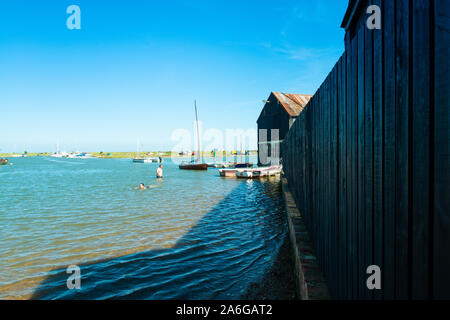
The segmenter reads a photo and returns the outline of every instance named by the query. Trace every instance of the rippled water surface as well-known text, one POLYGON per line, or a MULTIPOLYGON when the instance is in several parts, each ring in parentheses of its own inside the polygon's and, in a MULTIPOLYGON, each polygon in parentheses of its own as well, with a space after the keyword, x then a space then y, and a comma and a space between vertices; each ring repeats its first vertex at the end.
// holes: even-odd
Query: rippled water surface
POLYGON ((10 159, 12 166, 0 166, 0 298, 41 298, 46 299, 71 298, 94 299, 117 298, 150 299, 238 299, 252 282, 257 282, 272 264, 286 231, 282 210, 279 180, 251 181, 219 178, 217 169, 200 172, 180 171, 176 165, 166 159, 163 182, 154 179, 157 164, 134 164, 128 159, 109 160, 103 159, 56 159, 39 157, 10 159), (73 264, 81 267, 81 290, 68 290, 66 267, 73 264), (155 187, 148 190, 134 189, 141 182, 155 187))

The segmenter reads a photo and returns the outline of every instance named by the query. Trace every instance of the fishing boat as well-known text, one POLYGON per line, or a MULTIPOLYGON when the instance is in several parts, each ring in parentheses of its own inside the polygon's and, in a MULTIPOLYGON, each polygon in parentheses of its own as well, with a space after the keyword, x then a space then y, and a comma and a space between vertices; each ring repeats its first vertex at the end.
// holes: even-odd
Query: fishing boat
POLYGON ((8 163, 8 159, 4 158, 1 158, 0 161, 0 165, 7 165, 8 163))
POLYGON ((190 162, 186 162, 182 163, 179 165, 179 169, 184 170, 196 170, 200 171, 207 170, 208 168, 208 164, 206 163, 202 163, 201 160, 200 138, 199 132, 198 117, 196 102, 195 100, 195 107, 196 125, 197 129, 198 147, 198 156, 197 161, 193 160, 190 162))

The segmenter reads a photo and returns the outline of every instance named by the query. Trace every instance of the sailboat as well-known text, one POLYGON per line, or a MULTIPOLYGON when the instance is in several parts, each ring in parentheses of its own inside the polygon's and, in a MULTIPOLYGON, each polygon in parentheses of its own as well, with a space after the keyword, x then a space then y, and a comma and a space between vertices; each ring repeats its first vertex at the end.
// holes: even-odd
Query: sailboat
POLYGON ((196 124, 197 128, 198 148, 198 157, 197 161, 193 161, 190 163, 183 163, 178 166, 182 170, 199 170, 197 171, 203 170, 207 170, 209 166, 205 163, 201 163, 201 157, 200 142, 199 129, 198 120, 198 116, 196 102, 195 100, 195 106, 196 124))
POLYGON ((51 154, 50 157, 61 158, 67 158, 69 157, 69 153, 65 152, 60 152, 59 147, 59 142, 57 142, 56 147, 56 153, 51 154))

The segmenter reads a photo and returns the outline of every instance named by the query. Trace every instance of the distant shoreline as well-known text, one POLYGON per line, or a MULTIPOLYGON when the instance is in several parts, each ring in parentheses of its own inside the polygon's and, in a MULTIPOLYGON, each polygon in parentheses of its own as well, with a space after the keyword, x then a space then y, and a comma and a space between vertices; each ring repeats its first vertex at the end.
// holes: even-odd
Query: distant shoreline
MULTIPOLYGON (((107 159, 131 159, 136 157, 136 152, 86 152, 96 158, 107 159)), ((141 152, 137 155, 142 158, 151 157, 156 157, 169 158, 173 156, 171 152, 150 152, 141 152)), ((54 153, 27 153, 25 157, 49 156, 54 153)), ((21 153, 0 153, 0 158, 5 158, 17 156, 21 156, 21 153)), ((202 151, 202 157, 211 157, 213 156, 210 151, 202 151)), ((190 153, 182 156, 177 153, 173 154, 177 157, 191 157, 190 153)), ((224 156, 223 152, 216 152, 216 157, 219 158, 224 156)), ((230 151, 226 151, 226 156, 236 156, 230 151)), ((257 151, 251 151, 249 153, 250 156, 257 154, 257 151)))

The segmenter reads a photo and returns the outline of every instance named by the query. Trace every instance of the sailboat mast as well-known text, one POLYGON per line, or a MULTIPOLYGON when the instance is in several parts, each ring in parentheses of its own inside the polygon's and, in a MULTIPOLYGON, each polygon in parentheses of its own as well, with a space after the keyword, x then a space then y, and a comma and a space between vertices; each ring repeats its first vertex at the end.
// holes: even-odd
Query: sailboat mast
POLYGON ((240 158, 242 163, 242 133, 240 136, 240 151, 241 157, 240 158))
POLYGON ((137 143, 136 154, 135 158, 138 159, 139 157, 139 139, 137 139, 137 143))
POLYGON ((200 141, 199 130, 198 115, 197 111, 196 100, 194 102, 195 106, 196 122, 197 129, 198 151, 198 160, 200 163, 200 141))

